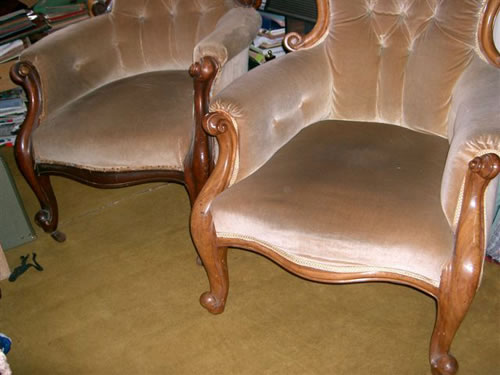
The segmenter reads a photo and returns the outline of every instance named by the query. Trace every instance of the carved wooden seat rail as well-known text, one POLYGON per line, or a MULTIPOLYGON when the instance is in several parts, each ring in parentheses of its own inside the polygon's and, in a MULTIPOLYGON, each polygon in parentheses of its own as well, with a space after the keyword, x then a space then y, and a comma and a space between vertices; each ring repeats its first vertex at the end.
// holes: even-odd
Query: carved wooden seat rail
POLYGON ((288 270, 308 279, 331 283, 386 281, 413 286, 437 300, 437 317, 430 347, 430 367, 433 375, 451 375, 458 371, 457 361, 449 352, 452 341, 472 301, 480 282, 487 236, 491 223, 497 183, 489 183, 500 173, 500 123, 498 104, 500 82, 499 55, 493 44, 493 19, 498 16, 499 0, 461 0, 425 1, 318 0, 318 22, 309 36, 289 35, 284 42, 287 47, 296 51, 248 73, 213 97, 209 115, 204 118, 204 130, 218 140, 219 154, 215 168, 194 204, 191 219, 192 236, 207 271, 210 289, 200 297, 201 304, 212 313, 223 313, 229 288, 227 257, 227 247, 248 249, 266 256, 288 270))

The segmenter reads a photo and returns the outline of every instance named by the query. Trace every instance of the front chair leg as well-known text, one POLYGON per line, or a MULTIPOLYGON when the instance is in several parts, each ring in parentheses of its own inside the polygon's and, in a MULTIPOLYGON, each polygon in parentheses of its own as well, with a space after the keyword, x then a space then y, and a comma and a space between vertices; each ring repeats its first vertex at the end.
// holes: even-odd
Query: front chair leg
POLYGON ((64 242, 66 238, 65 234, 57 230, 58 222, 58 205, 52 187, 49 176, 42 176, 36 175, 34 171, 27 171, 21 168, 22 172, 39 201, 41 208, 35 216, 35 221, 38 226, 42 228, 45 232, 50 234, 57 242, 64 242))
POLYGON ((31 63, 24 61, 20 61, 14 65, 11 69, 10 75, 13 82, 23 87, 28 99, 28 109, 26 117, 22 125, 15 144, 15 153, 16 161, 21 172, 37 197, 40 203, 41 209, 35 216, 35 221, 45 232, 50 233, 53 238, 58 242, 62 242, 66 239, 65 235, 57 230, 58 220, 58 209, 56 199, 48 176, 40 176, 35 170, 35 164, 32 147, 31 136, 32 132, 38 127, 42 110, 42 89, 39 75, 35 67, 31 63))
POLYGON ((455 250, 452 258, 443 271, 439 290, 437 319, 431 341, 430 354, 431 369, 433 375, 454 375, 458 370, 458 364, 456 360, 449 352, 452 341, 471 304, 477 290, 481 276, 485 254, 484 221, 484 194, 488 183, 500 173, 500 156, 491 153, 474 158, 469 164, 469 169, 467 173, 460 217, 456 232, 455 250))

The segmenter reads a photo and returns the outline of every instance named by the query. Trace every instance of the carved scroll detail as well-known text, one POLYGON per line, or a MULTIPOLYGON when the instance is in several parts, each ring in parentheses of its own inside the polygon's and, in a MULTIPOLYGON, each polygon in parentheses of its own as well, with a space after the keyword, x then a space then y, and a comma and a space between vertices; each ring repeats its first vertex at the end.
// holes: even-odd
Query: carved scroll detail
POLYGON ((233 126, 228 118, 227 120, 227 115, 222 113, 216 112, 209 115, 205 117, 203 123, 204 130, 209 134, 213 136, 217 136, 222 134, 226 132, 229 126, 233 126))
POLYGON ((496 17, 500 17, 500 0, 489 0, 486 5, 484 11, 483 18, 482 18, 478 35, 479 39, 479 45, 482 51, 490 63, 496 67, 500 67, 500 54, 494 45, 493 34, 494 25, 496 17))
POLYGON ((301 49, 312 47, 322 40, 328 30, 329 24, 330 11, 329 0, 317 0, 317 11, 318 11, 316 24, 312 30, 305 36, 295 32, 292 32, 286 35, 283 42, 286 49, 290 51, 295 51, 301 49))

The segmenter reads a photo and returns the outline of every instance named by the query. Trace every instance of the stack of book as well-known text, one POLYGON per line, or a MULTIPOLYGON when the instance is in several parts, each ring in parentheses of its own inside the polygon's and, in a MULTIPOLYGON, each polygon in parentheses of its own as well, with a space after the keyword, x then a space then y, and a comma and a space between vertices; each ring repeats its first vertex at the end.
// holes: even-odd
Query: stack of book
POLYGON ((251 61, 259 65, 277 57, 285 55, 286 53, 282 45, 285 34, 285 17, 272 14, 265 12, 260 12, 263 20, 262 27, 258 33, 257 37, 254 40, 250 48, 249 55, 251 61))
POLYGON ((24 9, 4 15, 0 17, 0 45, 7 44, 26 37, 33 34, 45 31, 49 28, 43 18, 28 10, 24 9))
POLYGON ((0 146, 13 146, 15 142, 17 131, 18 133, 20 127, 23 122, 26 115, 27 109, 25 102, 24 92, 20 87, 6 91, 0 92, 0 146))
POLYGON ((34 10, 38 13, 43 14, 52 31, 60 29, 74 23, 90 18, 89 12, 87 6, 87 2, 83 0, 78 1, 58 0, 41 0, 35 5, 34 10))

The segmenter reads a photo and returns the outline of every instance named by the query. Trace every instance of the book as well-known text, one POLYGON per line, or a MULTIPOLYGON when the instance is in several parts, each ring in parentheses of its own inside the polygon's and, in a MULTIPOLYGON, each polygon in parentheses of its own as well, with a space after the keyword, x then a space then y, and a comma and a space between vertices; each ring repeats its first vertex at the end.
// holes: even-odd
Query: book
POLYGON ((27 14, 29 12, 25 9, 22 9, 17 11, 1 16, 0 17, 0 22, 4 22, 11 19, 15 18, 19 16, 27 14))
POLYGON ((15 58, 18 57, 25 48, 25 46, 24 42, 20 39, 16 39, 15 41, 1 45, 0 46, 0 63, 3 63, 15 58))

